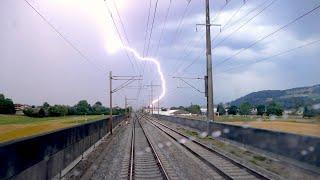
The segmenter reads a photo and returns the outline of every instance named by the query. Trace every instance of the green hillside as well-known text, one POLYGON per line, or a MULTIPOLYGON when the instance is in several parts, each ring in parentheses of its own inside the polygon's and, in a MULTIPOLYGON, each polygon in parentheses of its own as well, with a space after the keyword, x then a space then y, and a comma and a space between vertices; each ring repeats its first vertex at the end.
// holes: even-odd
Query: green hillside
POLYGON ((305 87, 296 88, 285 90, 267 90, 256 92, 251 93, 245 96, 235 100, 229 104, 238 106, 244 102, 248 102, 253 105, 268 104, 273 101, 278 103, 282 105, 285 109, 299 108, 300 107, 318 104, 320 103, 320 84, 315 86, 305 87))

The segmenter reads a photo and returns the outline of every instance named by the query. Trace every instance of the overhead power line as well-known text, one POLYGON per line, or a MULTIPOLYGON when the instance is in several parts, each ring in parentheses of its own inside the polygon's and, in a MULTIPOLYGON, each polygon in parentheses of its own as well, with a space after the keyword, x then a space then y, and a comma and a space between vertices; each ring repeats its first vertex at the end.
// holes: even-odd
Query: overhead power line
MULTIPOLYGON (((115 0, 112 0, 113 3, 116 10, 117 15, 119 19, 121 26, 125 36, 125 38, 129 46, 130 46, 130 43, 126 29, 123 22, 119 11, 116 3, 115 0)), ((136 62, 138 61, 133 61, 135 65, 138 69, 138 70, 141 75, 141 69, 138 67, 140 67, 136 62)), ((130 60, 131 61, 132 61, 130 57, 129 56, 130 60)), ((136 59, 135 56, 134 59, 136 59)), ((110 12, 111 14, 111 11, 109 11, 110 12)), ((107 9, 109 10, 109 8, 107 9)))
POLYGON ((24 1, 32 10, 36 12, 36 14, 40 16, 40 18, 54 30, 68 45, 72 48, 86 61, 90 64, 92 65, 98 70, 104 74, 105 74, 102 68, 95 63, 85 55, 81 51, 81 50, 77 48, 74 44, 63 35, 53 24, 34 7, 28 0, 24 0, 24 1))
POLYGON ((230 68, 220 73, 217 73, 217 75, 220 74, 231 71, 235 69, 241 68, 245 66, 247 67, 252 65, 255 64, 260 63, 267 60, 280 56, 290 53, 295 52, 295 51, 309 46, 314 45, 318 43, 320 43, 320 39, 316 39, 318 40, 315 40, 305 44, 292 48, 278 53, 261 59, 259 60, 254 61, 256 62, 250 63, 242 64, 238 66, 230 68))
POLYGON ((170 0, 168 8, 167 8, 165 16, 164 21, 160 35, 157 46, 156 47, 155 56, 157 55, 159 50, 161 41, 162 41, 164 30, 166 26, 168 18, 169 12, 171 8, 172 0, 170 0))
MULTIPOLYGON (((117 26, 112 13, 108 5, 106 5, 107 8, 110 16, 114 25, 115 28, 118 36, 120 40, 123 45, 124 47, 125 45, 125 44, 121 36, 121 34, 117 26)), ((125 53, 129 60, 134 71, 136 71, 136 69, 132 60, 130 57, 130 56, 126 50, 125 53)))
POLYGON ((187 5, 184 10, 181 18, 179 22, 173 37, 171 43, 169 44, 173 44, 178 38, 180 30, 181 32, 181 27, 183 23, 185 17, 187 13, 189 6, 191 2, 191 1, 192 0, 188 1, 187 5))
POLYGON ((152 21, 150 32, 148 42, 146 55, 148 55, 150 46, 150 44, 152 36, 154 24, 157 11, 158 3, 159 0, 156 0, 154 11, 152 21))
MULTIPOLYGON (((240 26, 233 31, 220 41, 217 43, 213 49, 217 48, 217 47, 229 38, 235 33, 237 32, 245 26, 254 19, 262 13, 267 9, 278 0, 272 0, 270 3, 258 12, 252 17, 246 21, 240 26)), ((256 10, 255 8, 254 12, 256 10)), ((263 2, 262 5, 264 4, 263 2)))
MULTIPOLYGON (((183 72, 190 68, 192 66, 198 61, 201 59, 202 55, 205 51, 205 48, 202 53, 198 53, 200 54, 184 68, 181 70, 175 72, 183 72)), ((258 5, 254 10, 255 11, 259 7, 265 4, 268 0, 267 0, 263 3, 258 5)), ((261 13, 259 13, 256 15, 248 21, 247 20, 247 24, 249 22, 258 16, 261 13)), ((211 42, 213 43, 213 41, 222 33, 217 34, 214 38, 213 38, 211 42)), ((267 6, 267 7, 262 10, 263 11, 267 9, 269 7, 270 7, 274 0, 267 6)), ((227 21, 227 23, 231 21, 235 16, 231 16, 233 17, 231 18, 227 21)), ((241 7, 242 7, 246 4, 248 3, 246 1, 241 7)), ((213 49, 214 49, 218 46, 216 45, 213 49)), ((244 16, 240 18, 240 19, 244 18, 244 16)), ((244 26, 243 24, 241 28, 238 28, 240 29, 244 26)), ((237 10, 241 9, 240 7, 239 9, 237 10)), ((251 10, 250 12, 252 12, 251 10)), ((249 12, 248 14, 250 14, 249 12)))
POLYGON ((273 35, 286 28, 298 21, 304 17, 310 14, 316 10, 320 8, 320 4, 318 5, 312 9, 301 15, 294 19, 288 23, 282 26, 271 33, 263 37, 251 44, 247 47, 243 49, 242 49, 235 53, 231 56, 225 59, 216 65, 217 66, 218 66, 230 60, 234 57, 238 55, 244 51, 247 50, 262 41, 273 35))
POLYGON ((152 2, 152 0, 149 0, 148 16, 147 20, 147 24, 145 34, 144 43, 143 54, 143 58, 145 55, 146 46, 148 34, 149 25, 150 17, 152 2))

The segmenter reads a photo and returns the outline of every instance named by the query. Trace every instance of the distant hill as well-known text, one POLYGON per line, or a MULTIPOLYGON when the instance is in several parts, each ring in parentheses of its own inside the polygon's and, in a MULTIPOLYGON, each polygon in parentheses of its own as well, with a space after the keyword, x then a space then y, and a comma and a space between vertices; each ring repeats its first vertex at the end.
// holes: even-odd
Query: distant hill
POLYGON ((285 109, 289 109, 302 107, 306 105, 310 105, 319 104, 320 102, 320 84, 315 86, 305 87, 296 88, 285 90, 265 90, 257 92, 254 92, 233 101, 229 104, 238 106, 244 102, 248 102, 253 105, 266 104, 264 105, 268 104, 273 101, 278 103, 282 105, 285 109))

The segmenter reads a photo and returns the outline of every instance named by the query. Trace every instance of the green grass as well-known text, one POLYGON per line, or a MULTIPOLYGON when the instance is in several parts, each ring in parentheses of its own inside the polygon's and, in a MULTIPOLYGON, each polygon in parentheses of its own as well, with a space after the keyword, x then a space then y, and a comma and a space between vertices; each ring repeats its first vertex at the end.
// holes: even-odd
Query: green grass
POLYGON ((266 159, 267 158, 259 155, 255 155, 252 157, 256 160, 261 161, 265 161, 266 159))
POLYGON ((17 124, 27 124, 43 122, 49 121, 60 120, 64 122, 65 123, 75 123, 86 122, 85 119, 86 118, 88 122, 89 121, 97 120, 101 119, 106 116, 99 115, 83 116, 74 116, 56 117, 47 117, 41 118, 29 117, 22 115, 0 115, 0 125, 17 124))
POLYGON ((21 115, 0 115, 0 143, 3 142, 21 138, 39 134, 58 130, 58 129, 70 127, 80 124, 105 118, 106 116, 99 115, 85 116, 75 116, 55 117, 37 118, 29 117, 21 115))

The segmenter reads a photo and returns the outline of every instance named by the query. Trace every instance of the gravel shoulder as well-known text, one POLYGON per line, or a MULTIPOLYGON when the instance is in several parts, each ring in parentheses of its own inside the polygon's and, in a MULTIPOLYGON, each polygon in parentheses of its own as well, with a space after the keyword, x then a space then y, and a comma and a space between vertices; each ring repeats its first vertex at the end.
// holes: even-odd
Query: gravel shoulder
POLYGON ((120 179, 120 171, 122 163, 121 163, 125 153, 126 146, 128 142, 131 131, 131 125, 129 121, 124 121, 119 127, 115 129, 113 134, 111 137, 110 135, 105 139, 90 153, 85 157, 69 172, 62 179, 96 179, 94 180, 103 179, 120 179))

